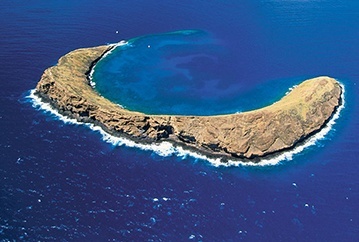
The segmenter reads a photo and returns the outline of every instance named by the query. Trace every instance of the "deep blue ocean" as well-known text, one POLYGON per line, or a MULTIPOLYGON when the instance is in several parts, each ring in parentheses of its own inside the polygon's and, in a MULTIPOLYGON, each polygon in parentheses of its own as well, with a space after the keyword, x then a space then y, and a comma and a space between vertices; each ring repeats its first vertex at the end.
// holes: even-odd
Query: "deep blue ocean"
POLYGON ((226 1, 118 0, 67 0, 49 1, 1 0, 0 5, 0 125, 0 241, 359 241, 359 103, 359 2, 352 0, 230 0, 226 1), (272 166, 217 166, 209 161, 186 155, 169 154, 106 142, 103 134, 84 125, 65 122, 61 118, 34 105, 34 100, 29 97, 45 69, 56 64, 59 57, 74 49, 118 42, 122 40, 131 41, 126 50, 114 52, 97 65, 94 77, 98 91, 128 108, 149 113, 212 114, 238 112, 260 107, 276 101, 294 85, 308 78, 325 75, 337 78, 345 88, 345 106, 329 133, 301 152, 272 166), (116 78, 100 83, 110 72, 116 78), (114 57, 114 66, 105 63, 114 57))

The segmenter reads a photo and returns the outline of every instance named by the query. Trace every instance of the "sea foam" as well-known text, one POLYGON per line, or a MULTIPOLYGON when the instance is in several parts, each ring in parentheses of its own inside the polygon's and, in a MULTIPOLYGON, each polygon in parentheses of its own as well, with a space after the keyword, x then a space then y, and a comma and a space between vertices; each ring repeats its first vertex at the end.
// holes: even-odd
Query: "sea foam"
POLYGON ((341 103, 332 117, 320 131, 299 145, 290 150, 280 153, 273 157, 267 158, 263 158, 258 162, 234 160, 229 159, 227 162, 223 162, 220 158, 212 158, 200 153, 188 150, 182 147, 173 145, 172 143, 166 141, 150 144, 142 144, 126 138, 113 136, 106 132, 99 126, 89 123, 80 122, 73 118, 68 117, 61 114, 48 103, 42 101, 35 93, 35 89, 31 90, 29 95, 27 96, 31 101, 33 107, 39 110, 42 110, 53 115, 57 118, 65 123, 80 125, 84 125, 88 127, 92 130, 101 134, 102 140, 115 146, 121 146, 132 147, 147 151, 151 151, 158 155, 163 157, 174 156, 180 157, 184 159, 191 157, 195 159, 207 161, 215 167, 226 166, 224 167, 253 166, 272 166, 280 164, 283 162, 292 160, 294 155, 298 154, 308 147, 316 145, 318 141, 323 140, 335 124, 345 106, 345 101, 344 97, 345 91, 344 85, 340 84, 342 88, 341 103))
MULTIPOLYGON (((113 52, 117 47, 121 46, 128 45, 128 42, 124 40, 119 41, 121 42, 116 43, 108 44, 109 46, 113 47, 111 50, 106 52, 101 58, 102 59, 104 58, 113 52)), ((93 65, 88 76, 90 85, 93 89, 94 88, 96 87, 96 83, 93 80, 94 68, 95 70, 96 65, 95 63, 94 67, 93 65)))

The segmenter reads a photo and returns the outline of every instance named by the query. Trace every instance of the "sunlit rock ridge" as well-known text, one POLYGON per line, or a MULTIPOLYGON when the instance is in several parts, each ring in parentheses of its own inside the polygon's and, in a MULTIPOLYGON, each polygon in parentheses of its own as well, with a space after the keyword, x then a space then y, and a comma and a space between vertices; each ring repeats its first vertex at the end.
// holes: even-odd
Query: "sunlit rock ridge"
POLYGON ((113 49, 116 45, 108 45, 89 48, 77 49, 61 57, 57 65, 46 69, 36 87, 36 94, 41 97, 43 101, 48 102, 61 113, 74 118, 79 121, 93 123, 100 126, 107 132, 115 136, 126 137, 138 142, 149 143, 166 141, 213 156, 250 159, 274 154, 291 148, 317 132, 326 124, 341 103, 341 86, 335 79, 323 76, 303 81, 280 100, 266 107, 251 111, 226 115, 206 116, 156 115, 148 115, 143 113, 127 110, 103 97, 90 86, 89 75, 94 65, 107 53, 113 49))

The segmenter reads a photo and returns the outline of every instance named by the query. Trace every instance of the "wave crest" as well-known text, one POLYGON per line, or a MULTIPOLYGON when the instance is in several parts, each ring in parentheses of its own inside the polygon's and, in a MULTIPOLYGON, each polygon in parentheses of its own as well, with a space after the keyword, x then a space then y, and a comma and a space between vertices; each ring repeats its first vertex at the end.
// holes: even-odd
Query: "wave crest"
POLYGON ((48 103, 43 102, 40 97, 35 94, 36 90, 35 89, 31 90, 29 95, 27 96, 31 101, 33 107, 40 110, 50 113, 65 123, 80 125, 85 125, 95 132, 99 132, 102 136, 102 140, 115 146, 122 146, 138 148, 147 151, 151 151, 158 155, 163 157, 174 156, 180 157, 183 159, 190 157, 201 160, 205 160, 216 167, 225 166, 223 167, 254 166, 272 166, 281 164, 283 162, 292 160, 294 155, 298 154, 307 148, 316 144, 319 140, 323 140, 335 124, 345 106, 345 101, 344 97, 345 91, 344 85, 340 84, 342 88, 341 103, 332 117, 320 131, 299 145, 290 150, 282 152, 270 158, 261 158, 259 162, 233 160, 229 159, 224 163, 221 158, 212 158, 197 152, 191 151, 179 146, 176 146, 171 143, 166 141, 152 144, 142 144, 126 138, 113 136, 107 133, 99 126, 89 123, 80 122, 73 118, 68 117, 61 114, 48 103))

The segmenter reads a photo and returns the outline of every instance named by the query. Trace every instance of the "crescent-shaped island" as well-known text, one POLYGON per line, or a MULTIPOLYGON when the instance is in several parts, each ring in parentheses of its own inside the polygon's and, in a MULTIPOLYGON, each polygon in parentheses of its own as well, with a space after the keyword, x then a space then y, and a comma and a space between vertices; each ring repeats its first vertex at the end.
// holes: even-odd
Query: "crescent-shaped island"
POLYGON ((93 123, 100 126, 107 132, 115 136, 130 138, 136 142, 149 143, 166 141, 216 157, 250 160, 275 154, 292 148, 321 130, 340 106, 342 90, 341 85, 333 78, 322 76, 304 81, 293 89, 280 100, 266 107, 251 111, 226 115, 204 116, 158 115, 148 115, 143 113, 127 110, 103 97, 91 87, 89 75, 95 64, 117 45, 106 45, 90 48, 77 49, 60 58, 57 65, 46 69, 36 87, 36 93, 43 101, 48 102, 63 115, 69 116, 83 122, 93 123))

